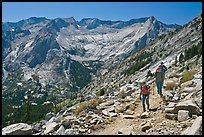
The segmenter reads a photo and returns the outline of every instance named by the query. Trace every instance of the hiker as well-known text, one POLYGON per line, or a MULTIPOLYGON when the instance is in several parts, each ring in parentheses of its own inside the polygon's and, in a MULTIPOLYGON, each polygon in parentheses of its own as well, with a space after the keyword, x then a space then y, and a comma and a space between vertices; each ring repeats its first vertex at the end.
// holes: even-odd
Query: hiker
POLYGON ((143 111, 144 113, 146 111, 145 104, 146 101, 147 108, 149 112, 149 106, 150 108, 149 100, 150 88, 149 84, 148 86, 144 80, 141 85, 141 90, 139 98, 142 99, 142 103, 143 111), (142 98, 141 96, 142 94, 142 98))
POLYGON ((161 68, 161 72, 165 73, 167 71, 167 67, 165 66, 163 62, 162 61, 159 67, 161 68))
POLYGON ((162 90, 164 80, 165 76, 165 72, 167 71, 167 68, 163 63, 162 61, 160 65, 156 70, 155 77, 156 87, 157 85, 157 91, 160 97, 163 97, 162 90))

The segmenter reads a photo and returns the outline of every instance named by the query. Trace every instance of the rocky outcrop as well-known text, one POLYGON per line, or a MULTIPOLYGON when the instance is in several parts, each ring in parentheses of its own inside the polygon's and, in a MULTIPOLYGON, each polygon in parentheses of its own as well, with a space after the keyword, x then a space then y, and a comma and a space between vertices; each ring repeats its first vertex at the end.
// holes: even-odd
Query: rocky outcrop
POLYGON ((30 135, 32 134, 32 130, 31 125, 29 125, 25 123, 15 123, 17 124, 13 124, 3 128, 2 131, 2 135, 30 135))
POLYGON ((196 118, 191 127, 189 127, 180 134, 182 135, 198 135, 202 134, 201 129, 202 131, 202 116, 200 116, 196 118))

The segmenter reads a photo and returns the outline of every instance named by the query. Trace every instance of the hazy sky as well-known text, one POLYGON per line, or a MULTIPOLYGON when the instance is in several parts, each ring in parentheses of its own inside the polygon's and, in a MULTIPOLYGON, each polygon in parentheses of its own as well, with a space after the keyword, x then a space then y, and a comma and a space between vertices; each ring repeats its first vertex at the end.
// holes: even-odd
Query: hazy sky
POLYGON ((126 21, 135 18, 147 17, 151 16, 155 16, 156 19, 164 23, 168 24, 172 24, 177 23, 175 24, 183 25, 187 23, 197 16, 202 13, 202 2, 2 2, 2 22, 15 22, 32 17, 45 17, 49 19, 53 19, 59 17, 63 18, 72 17, 79 21, 83 18, 87 18, 89 17, 98 18, 102 20, 122 20, 126 21))

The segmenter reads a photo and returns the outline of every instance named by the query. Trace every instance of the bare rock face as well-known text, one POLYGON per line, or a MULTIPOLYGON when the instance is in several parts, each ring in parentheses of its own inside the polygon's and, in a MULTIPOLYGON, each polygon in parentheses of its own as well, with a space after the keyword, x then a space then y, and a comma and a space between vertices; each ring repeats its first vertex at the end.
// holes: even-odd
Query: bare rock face
POLYGON ((32 130, 31 125, 29 125, 25 123, 15 123, 17 124, 13 124, 3 128, 2 131, 2 135, 30 135, 32 134, 32 130))
POLYGON ((202 116, 200 116, 196 118, 191 127, 189 127, 180 134, 183 135, 200 135, 201 134, 202 136, 202 133, 198 133, 202 131, 200 131, 202 128, 202 116))

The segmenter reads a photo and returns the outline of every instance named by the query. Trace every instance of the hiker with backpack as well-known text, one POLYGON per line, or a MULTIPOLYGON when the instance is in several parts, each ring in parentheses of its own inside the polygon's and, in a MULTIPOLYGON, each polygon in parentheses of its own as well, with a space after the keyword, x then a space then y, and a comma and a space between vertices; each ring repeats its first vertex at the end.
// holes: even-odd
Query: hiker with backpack
POLYGON ((150 87, 151 86, 147 85, 145 81, 143 81, 140 88, 141 90, 139 98, 142 99, 142 103, 143 111, 144 113, 146 111, 145 102, 146 102, 147 107, 148 111, 150 106, 149 101, 150 87), (142 94, 142 98, 141 96, 142 94))
POLYGON ((156 87, 157 85, 157 91, 160 97, 163 97, 162 91, 164 79, 165 79, 165 73, 167 70, 167 68, 163 63, 162 61, 161 63, 156 70, 155 77, 156 87))

